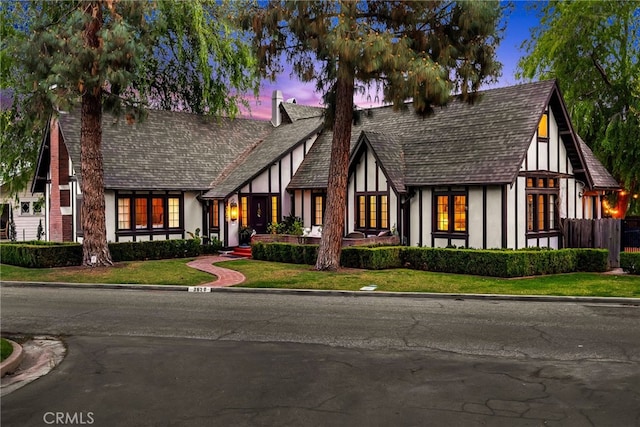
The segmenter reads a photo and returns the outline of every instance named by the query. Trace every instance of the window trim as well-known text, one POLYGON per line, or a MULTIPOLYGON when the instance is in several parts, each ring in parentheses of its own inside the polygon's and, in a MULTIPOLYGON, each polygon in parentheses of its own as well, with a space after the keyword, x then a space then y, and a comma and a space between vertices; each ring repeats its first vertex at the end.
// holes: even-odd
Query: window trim
POLYGON ((560 222, 558 205, 559 197, 559 177, 525 176, 525 196, 526 200, 525 211, 526 233, 527 237, 539 237, 560 234, 560 222), (550 206, 550 197, 556 198, 553 202, 553 212, 551 212, 550 206), (540 218, 540 209, 542 199, 542 212, 543 218, 540 218))
POLYGON ((434 190, 432 197, 432 233, 434 237, 453 237, 459 239, 468 237, 469 233, 469 193, 467 189, 459 190, 447 189, 449 190, 434 190), (447 197, 447 230, 442 230, 438 229, 439 216, 438 205, 438 197, 447 197), (455 198, 461 196, 465 198, 464 207, 464 230, 456 230, 456 221, 455 198))
POLYGON ((542 115, 536 131, 537 137, 537 141, 540 143, 545 143, 549 142, 550 123, 549 122, 549 109, 547 108, 542 115), (543 120, 547 121, 546 122, 546 135, 542 136, 540 133, 541 125, 543 120))
POLYGON ((184 193, 156 193, 152 192, 146 193, 137 192, 129 193, 120 193, 116 192, 115 215, 115 232, 117 236, 132 235, 148 235, 174 233, 180 233, 184 231, 184 193), (142 199, 146 200, 146 226, 136 228, 137 199, 142 199), (162 210, 163 222, 162 227, 154 227, 153 220, 153 199, 162 199, 162 210), (129 209, 128 216, 128 228, 121 228, 120 200, 128 200, 129 209), (169 226, 171 218, 170 207, 169 203, 170 199, 178 199, 178 225, 173 227, 169 226))
POLYGON ((315 193, 315 192, 311 194, 311 220, 312 226, 323 226, 324 217, 326 210, 326 193, 315 193), (321 222, 319 223, 316 222, 317 217, 316 198, 321 197, 321 222))
POLYGON ((366 192, 355 192, 355 218, 354 230, 362 232, 366 234, 377 234, 382 231, 386 231, 390 230, 389 222, 390 218, 390 196, 389 191, 381 191, 377 192, 373 191, 366 192), (375 198, 375 227, 372 227, 371 202, 371 197, 375 198), (382 197, 386 197, 386 214, 383 218, 382 211, 382 197), (360 200, 361 202, 361 197, 364 197, 364 219, 362 216, 360 200), (387 222, 386 226, 383 226, 383 219, 387 222), (360 225, 364 222, 364 226, 360 225))

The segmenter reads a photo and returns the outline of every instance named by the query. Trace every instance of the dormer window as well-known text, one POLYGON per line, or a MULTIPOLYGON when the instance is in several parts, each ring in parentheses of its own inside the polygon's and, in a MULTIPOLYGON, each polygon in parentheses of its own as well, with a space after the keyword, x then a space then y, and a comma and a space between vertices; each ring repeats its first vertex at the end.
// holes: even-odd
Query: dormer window
POLYGON ((545 111, 541 118, 540 123, 539 121, 537 136, 539 142, 548 142, 549 135, 548 118, 548 111, 545 111))

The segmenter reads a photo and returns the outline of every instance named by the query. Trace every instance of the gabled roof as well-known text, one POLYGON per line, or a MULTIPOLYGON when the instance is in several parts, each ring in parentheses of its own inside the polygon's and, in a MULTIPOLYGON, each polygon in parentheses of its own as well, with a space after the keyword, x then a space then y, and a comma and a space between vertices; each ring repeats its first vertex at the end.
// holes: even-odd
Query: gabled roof
POLYGON ((577 137, 579 144, 579 148, 582 154, 586 164, 588 172, 591 178, 592 184, 592 189, 599 190, 615 190, 620 189, 620 186, 598 159, 597 159, 592 151, 579 135, 577 137))
POLYGON ((288 122, 292 123, 298 120, 303 119, 318 117, 322 117, 324 114, 324 108, 311 106, 301 105, 296 103, 290 102, 284 102, 279 105, 281 110, 288 122))
MULTIPOLYGON (((382 135, 394 135, 395 140, 388 141, 395 147, 403 147, 398 152, 404 155, 404 186, 509 184, 514 181, 537 129, 540 118, 549 104, 556 117, 561 135, 576 174, 587 182, 583 161, 556 81, 543 81, 483 91, 479 101, 471 105, 456 97, 445 107, 439 108, 430 116, 424 118, 417 115, 410 104, 403 110, 394 110, 391 106, 371 109, 361 114, 361 123, 352 127, 351 146, 352 151, 364 131, 368 137, 375 133, 382 135)), ((325 132, 320 137, 289 184, 288 189, 327 188, 332 132, 325 132)), ((383 163, 385 152, 391 164, 385 167, 388 174, 398 163, 398 159, 388 155, 395 150, 385 150, 383 139, 375 138, 378 143, 374 149, 383 163)), ((394 183, 400 180, 387 175, 394 183)))
POLYGON ((238 161, 228 173, 211 183, 209 191, 204 194, 203 198, 225 198, 240 188, 247 182, 258 175, 298 145, 320 131, 323 120, 319 117, 305 119, 300 119, 291 124, 282 125, 274 129, 270 135, 251 150, 248 154, 238 161))
POLYGON ((361 146, 366 145, 371 148, 373 154, 393 188, 399 193, 406 193, 405 181, 406 169, 405 165, 404 152, 402 144, 402 137, 394 134, 369 131, 362 131, 358 143, 353 152, 351 158, 357 157, 361 146))
MULTIPOLYGON (((207 190, 212 181, 248 147, 267 137, 274 130, 269 122, 243 119, 212 118, 181 112, 150 110, 145 120, 130 124, 123 118, 117 121, 109 114, 103 114, 102 142, 105 188, 138 190, 147 189, 176 190, 207 190)), ((74 165, 76 174, 80 174, 80 111, 60 116, 60 130, 74 165)))

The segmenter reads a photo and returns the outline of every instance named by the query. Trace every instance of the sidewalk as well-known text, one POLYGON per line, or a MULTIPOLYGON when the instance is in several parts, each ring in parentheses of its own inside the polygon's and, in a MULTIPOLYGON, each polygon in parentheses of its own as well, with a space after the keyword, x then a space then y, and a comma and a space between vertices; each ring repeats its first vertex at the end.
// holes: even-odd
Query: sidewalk
POLYGON ((232 286, 239 284, 245 281, 245 276, 237 271, 219 267, 212 264, 223 261, 229 261, 230 257, 220 256, 204 256, 188 263, 187 264, 188 266, 214 275, 218 277, 218 280, 201 285, 202 286, 217 288, 232 286))

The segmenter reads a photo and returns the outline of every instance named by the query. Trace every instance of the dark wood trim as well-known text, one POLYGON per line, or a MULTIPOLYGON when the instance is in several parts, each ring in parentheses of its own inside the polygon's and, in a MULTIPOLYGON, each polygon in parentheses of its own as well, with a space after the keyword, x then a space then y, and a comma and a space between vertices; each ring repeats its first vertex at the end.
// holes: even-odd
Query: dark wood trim
POLYGON ((508 190, 508 183, 503 186, 501 199, 502 217, 502 248, 507 248, 508 241, 507 237, 508 231, 508 226, 507 222, 508 216, 508 208, 507 204, 508 200, 507 194, 508 190))
MULTIPOLYGON (((418 242, 419 246, 423 246, 423 217, 424 219, 423 212, 423 190, 424 189, 420 188, 419 193, 419 200, 418 198, 419 206, 419 212, 418 216, 419 224, 419 237, 418 242)), ((433 246, 433 239, 432 237, 432 242, 431 246, 433 246)))

